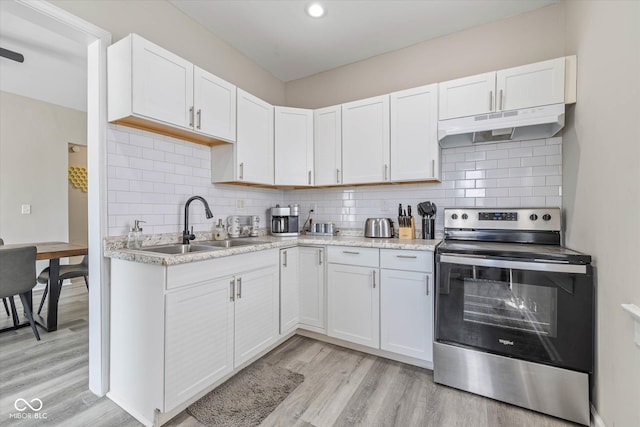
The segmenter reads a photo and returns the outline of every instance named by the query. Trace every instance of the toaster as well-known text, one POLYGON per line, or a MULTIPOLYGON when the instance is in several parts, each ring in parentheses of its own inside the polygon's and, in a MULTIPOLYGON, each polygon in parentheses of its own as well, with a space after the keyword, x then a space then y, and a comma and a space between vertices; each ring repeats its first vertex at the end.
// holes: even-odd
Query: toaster
POLYGON ((389 218, 368 218, 365 222, 364 236, 370 238, 390 238, 394 237, 394 232, 393 221, 389 218))

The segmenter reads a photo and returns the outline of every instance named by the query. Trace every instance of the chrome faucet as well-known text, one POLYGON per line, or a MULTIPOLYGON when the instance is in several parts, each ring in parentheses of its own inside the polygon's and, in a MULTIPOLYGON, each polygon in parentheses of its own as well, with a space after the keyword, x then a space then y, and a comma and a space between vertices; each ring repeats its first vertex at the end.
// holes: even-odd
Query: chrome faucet
POLYGON ((195 200, 200 200, 204 204, 205 212, 207 219, 213 218, 213 215, 206 200, 200 196, 193 196, 187 200, 184 211, 185 217, 185 223, 183 233, 182 244, 189 244, 190 240, 194 240, 195 236, 193 233, 193 226, 190 232, 188 223, 189 215, 189 207, 191 202, 195 200))

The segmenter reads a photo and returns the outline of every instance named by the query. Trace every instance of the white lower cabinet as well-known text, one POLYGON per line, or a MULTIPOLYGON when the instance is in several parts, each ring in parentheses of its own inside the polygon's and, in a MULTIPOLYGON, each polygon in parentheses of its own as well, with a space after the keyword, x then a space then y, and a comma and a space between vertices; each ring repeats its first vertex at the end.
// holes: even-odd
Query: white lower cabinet
POLYGON ((302 246, 297 248, 299 260, 298 264, 300 273, 298 281, 299 297, 299 328, 322 333, 326 333, 325 316, 325 249, 321 247, 306 247, 302 246))
POLYGON ((286 334, 296 329, 299 321, 299 288, 298 284, 299 280, 299 248, 293 247, 280 250, 280 334, 286 334))
POLYGON ((234 303, 230 297, 230 279, 223 278, 192 287, 169 294, 165 297, 166 310, 165 333, 165 408, 172 408, 229 373, 233 370, 234 340, 234 303))
POLYGON ((379 286, 378 249, 363 248, 329 247, 328 268, 328 323, 327 332, 329 336, 374 348, 379 348, 379 319, 380 299, 379 286), (345 262, 348 258, 352 265, 334 263, 334 261, 345 262))
POLYGON ((381 278, 380 283, 381 301, 380 312, 381 336, 380 349, 423 360, 432 363, 433 329, 434 314, 433 309, 434 295, 433 272, 433 253, 427 252, 396 250, 381 250, 381 278))

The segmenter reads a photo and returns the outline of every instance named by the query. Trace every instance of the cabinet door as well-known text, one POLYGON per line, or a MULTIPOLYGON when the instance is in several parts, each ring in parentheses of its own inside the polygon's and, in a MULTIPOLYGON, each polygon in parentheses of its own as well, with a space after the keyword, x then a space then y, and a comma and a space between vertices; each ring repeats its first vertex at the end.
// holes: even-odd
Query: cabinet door
POLYGON ((136 35, 132 40, 132 106, 133 113, 184 128, 191 128, 193 121, 193 65, 189 62, 170 52, 136 35))
POLYGON ((565 57, 503 70, 497 72, 496 82, 497 90, 497 110, 510 110, 554 104, 564 103, 565 69, 565 57))
POLYGON ((325 258, 324 248, 312 247, 298 247, 299 265, 299 271, 304 273, 299 275, 299 320, 301 328, 323 333, 326 333, 325 320, 325 289, 324 274, 325 258))
POLYGON ((195 121, 194 126, 197 132, 209 135, 222 140, 233 142, 236 138, 236 86, 198 67, 194 67, 194 93, 195 121))
POLYGON ((432 179, 440 179, 440 148, 437 137, 438 112, 437 84, 433 84, 390 94, 391 131, 391 181, 406 181, 432 179))
POLYGON ((389 95, 376 97, 357 101, 342 105, 342 116, 343 184, 352 184, 386 182, 390 180, 389 169, 389 143, 390 139, 389 132, 389 95))
POLYGON ((299 305, 298 301, 299 297, 298 282, 299 277, 298 258, 298 247, 280 250, 280 334, 285 334, 296 329, 299 321, 299 305))
POLYGON ((314 164, 315 186, 325 186, 341 184, 342 180, 342 120, 341 105, 314 110, 314 164))
POLYGON ((359 344, 379 349, 379 305, 380 301, 379 286, 379 270, 375 268, 333 264, 328 264, 328 335, 334 337, 359 344))
POLYGON ((273 144, 274 138, 273 127, 274 123, 273 106, 254 96, 240 89, 237 89, 237 112, 236 175, 238 181, 252 183, 274 185, 274 148, 273 144))
POLYGON ((439 83, 439 119, 442 120, 453 118, 477 115, 496 111, 495 100, 496 72, 491 72, 477 75, 439 83))
POLYGON ((275 185, 313 186, 313 110, 283 107, 275 107, 275 185))
POLYGON ((433 278, 431 273, 399 271, 382 269, 380 286, 381 298, 381 310, 380 314, 381 332, 381 349, 432 362, 433 330, 433 278))
POLYGON ((237 367, 265 349, 277 339, 279 330, 279 292, 278 267, 274 266, 253 271, 236 276, 235 327, 235 354, 234 367, 237 367))
POLYGON ((234 311, 232 278, 225 278, 174 292, 166 295, 165 336, 165 412, 169 411, 232 371, 233 367, 233 335, 234 311))

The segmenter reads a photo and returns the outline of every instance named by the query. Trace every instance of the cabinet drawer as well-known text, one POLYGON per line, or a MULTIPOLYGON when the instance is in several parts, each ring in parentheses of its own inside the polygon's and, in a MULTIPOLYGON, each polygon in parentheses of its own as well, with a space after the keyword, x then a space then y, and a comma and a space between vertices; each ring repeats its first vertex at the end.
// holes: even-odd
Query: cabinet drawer
POLYGON ((328 262, 330 263, 345 264, 358 266, 379 267, 379 250, 372 248, 351 247, 341 246, 328 246, 328 262))
POLYGON ((433 272, 433 252, 427 251, 398 250, 390 249, 382 249, 380 252, 380 267, 384 269, 389 269, 424 272, 433 272))

